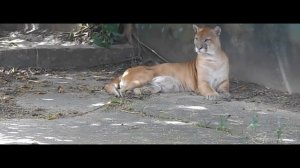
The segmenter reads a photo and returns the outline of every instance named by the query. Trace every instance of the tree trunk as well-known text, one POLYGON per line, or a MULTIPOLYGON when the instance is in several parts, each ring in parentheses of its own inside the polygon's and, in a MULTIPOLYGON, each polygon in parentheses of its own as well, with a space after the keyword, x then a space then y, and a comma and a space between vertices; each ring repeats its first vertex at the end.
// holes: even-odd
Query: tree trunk
POLYGON ((135 24, 120 24, 119 29, 119 33, 121 33, 128 43, 133 44, 133 40, 132 38, 133 34, 137 33, 136 32, 136 29, 135 24))

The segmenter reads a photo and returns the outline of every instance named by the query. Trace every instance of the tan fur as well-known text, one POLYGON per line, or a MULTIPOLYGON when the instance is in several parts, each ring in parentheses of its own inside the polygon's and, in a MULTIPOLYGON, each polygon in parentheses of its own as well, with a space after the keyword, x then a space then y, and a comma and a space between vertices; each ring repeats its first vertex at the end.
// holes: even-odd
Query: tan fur
MULTIPOLYGON (((107 92, 115 95, 120 96, 127 91, 144 86, 152 81, 155 77, 162 76, 166 76, 174 78, 174 80, 182 82, 179 84, 182 89, 179 91, 193 91, 204 96, 208 99, 213 100, 219 96, 219 93, 229 96, 229 65, 227 56, 221 47, 219 36, 221 32, 220 27, 210 28, 208 27, 200 28, 195 25, 193 25, 195 32, 195 37, 194 41, 195 49, 197 53, 197 57, 189 61, 180 63, 167 63, 150 66, 139 66, 127 69, 123 74, 104 87, 107 92)), ((178 82, 173 82, 172 85, 177 85, 178 82)))

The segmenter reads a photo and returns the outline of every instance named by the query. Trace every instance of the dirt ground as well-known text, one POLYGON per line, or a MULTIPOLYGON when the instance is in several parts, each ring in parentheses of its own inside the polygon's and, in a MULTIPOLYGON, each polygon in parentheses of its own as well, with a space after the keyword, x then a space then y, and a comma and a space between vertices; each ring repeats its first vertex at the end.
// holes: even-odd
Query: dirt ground
MULTIPOLYGON (((0 110, 5 112, 0 113, 0 118, 13 117, 18 115, 15 114, 21 114, 28 117, 31 116, 30 112, 20 109, 14 105, 14 98, 27 92, 37 92, 37 94, 43 94, 43 92, 38 92, 38 89, 43 89, 39 87, 48 87, 53 86, 45 81, 41 82, 36 82, 37 78, 36 75, 48 74, 51 75, 65 75, 68 73, 79 73, 86 70, 79 69, 75 70, 67 70, 63 69, 57 70, 47 70, 39 68, 20 69, 16 69, 16 67, 0 67, 0 82, 1 86, 0 91, 0 110)), ((295 94, 289 95, 288 93, 272 89, 253 83, 236 79, 231 79, 230 91, 232 100, 268 104, 281 109, 291 110, 297 113, 300 109, 300 94, 295 94)), ((54 33, 47 30, 38 30, 30 33, 20 32, 14 32, 0 31, 0 48, 13 48, 32 47, 36 45, 64 45, 68 46, 83 45, 91 45, 87 42, 83 41, 70 41, 68 32, 58 32, 54 33)), ((107 81, 113 77, 121 74, 127 68, 140 64, 140 60, 131 60, 133 61, 121 64, 107 65, 96 67, 88 70, 88 73, 82 76, 88 76, 92 74, 100 75, 102 78, 97 80, 107 81)), ((77 91, 75 87, 72 91, 77 91)))
MULTIPOLYGON (((60 76, 61 79, 68 74, 76 74, 83 80, 94 75, 97 81, 108 82, 115 76, 120 75, 127 68, 139 64, 136 62, 127 62, 122 64, 114 64, 95 67, 90 69, 84 73, 80 70, 49 70, 38 68, 19 69, 12 67, 0 67, 0 82, 1 86, 0 91, 0 118, 4 119, 15 118, 43 118, 48 114, 42 109, 37 109, 33 111, 28 111, 17 106, 15 101, 17 97, 28 93, 32 93, 38 95, 42 95, 51 92, 61 92, 62 95, 66 89, 70 92, 79 93, 102 94, 106 94, 102 89, 103 83, 91 87, 83 84, 76 87, 73 86, 68 88, 64 88, 58 84, 55 85, 50 81, 37 78, 42 75, 51 76, 60 76)), ((267 104, 282 110, 289 110, 295 112, 299 112, 300 108, 300 94, 294 94, 290 95, 284 92, 272 89, 253 83, 231 79, 231 85, 230 90, 231 96, 231 100, 250 102, 261 104, 267 104)), ((126 99, 136 100, 147 99, 151 95, 135 96, 129 95, 126 99)), ((76 116, 76 112, 71 112, 64 117, 71 116, 76 116)))
MULTIPOLYGON (((272 89, 253 83, 236 79, 230 79, 230 86, 231 100, 208 101, 193 93, 176 93, 134 96, 129 94, 125 99, 116 98, 106 93, 102 88, 105 83, 124 72, 127 68, 141 64, 139 59, 119 64, 110 64, 87 69, 47 69, 31 67, 24 69, 13 67, 0 67, 0 143, 18 143, 24 140, 38 140, 42 143, 177 143, 256 143, 277 143, 280 136, 283 143, 299 143, 299 128, 300 94, 292 94, 272 89)), ((51 45, 61 45, 70 42, 62 40, 67 37, 61 33, 60 41, 50 33, 42 33, 33 34, 10 34, 11 37, 3 37, 11 41, 7 43, 1 43, 0 47, 15 47, 25 45, 30 41, 41 42, 46 41, 51 45), (13 41, 16 37, 26 39, 25 41, 13 41)))

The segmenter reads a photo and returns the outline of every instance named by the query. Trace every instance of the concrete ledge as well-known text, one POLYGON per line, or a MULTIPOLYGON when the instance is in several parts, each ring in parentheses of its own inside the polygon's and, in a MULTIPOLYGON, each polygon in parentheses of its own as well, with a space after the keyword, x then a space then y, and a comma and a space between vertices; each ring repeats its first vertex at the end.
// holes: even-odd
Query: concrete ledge
POLYGON ((11 49, 5 49, 0 50, 0 66, 28 67, 56 68, 86 68, 105 64, 112 63, 118 63, 123 62, 129 60, 134 56, 135 48, 130 45, 127 44, 123 45, 114 45, 109 48, 95 47, 73 46, 69 47, 55 46, 42 46, 33 48, 11 49))

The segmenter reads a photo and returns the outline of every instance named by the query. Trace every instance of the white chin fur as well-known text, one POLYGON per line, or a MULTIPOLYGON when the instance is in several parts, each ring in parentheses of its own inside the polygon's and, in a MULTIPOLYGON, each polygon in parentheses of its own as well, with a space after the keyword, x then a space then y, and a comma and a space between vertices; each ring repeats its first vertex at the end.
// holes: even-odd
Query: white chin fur
POLYGON ((200 49, 201 54, 202 53, 206 53, 206 51, 203 47, 202 49, 200 49))
POLYGON ((206 49, 202 48, 199 50, 196 46, 195 48, 195 52, 199 54, 202 53, 203 54, 207 53, 206 49))

